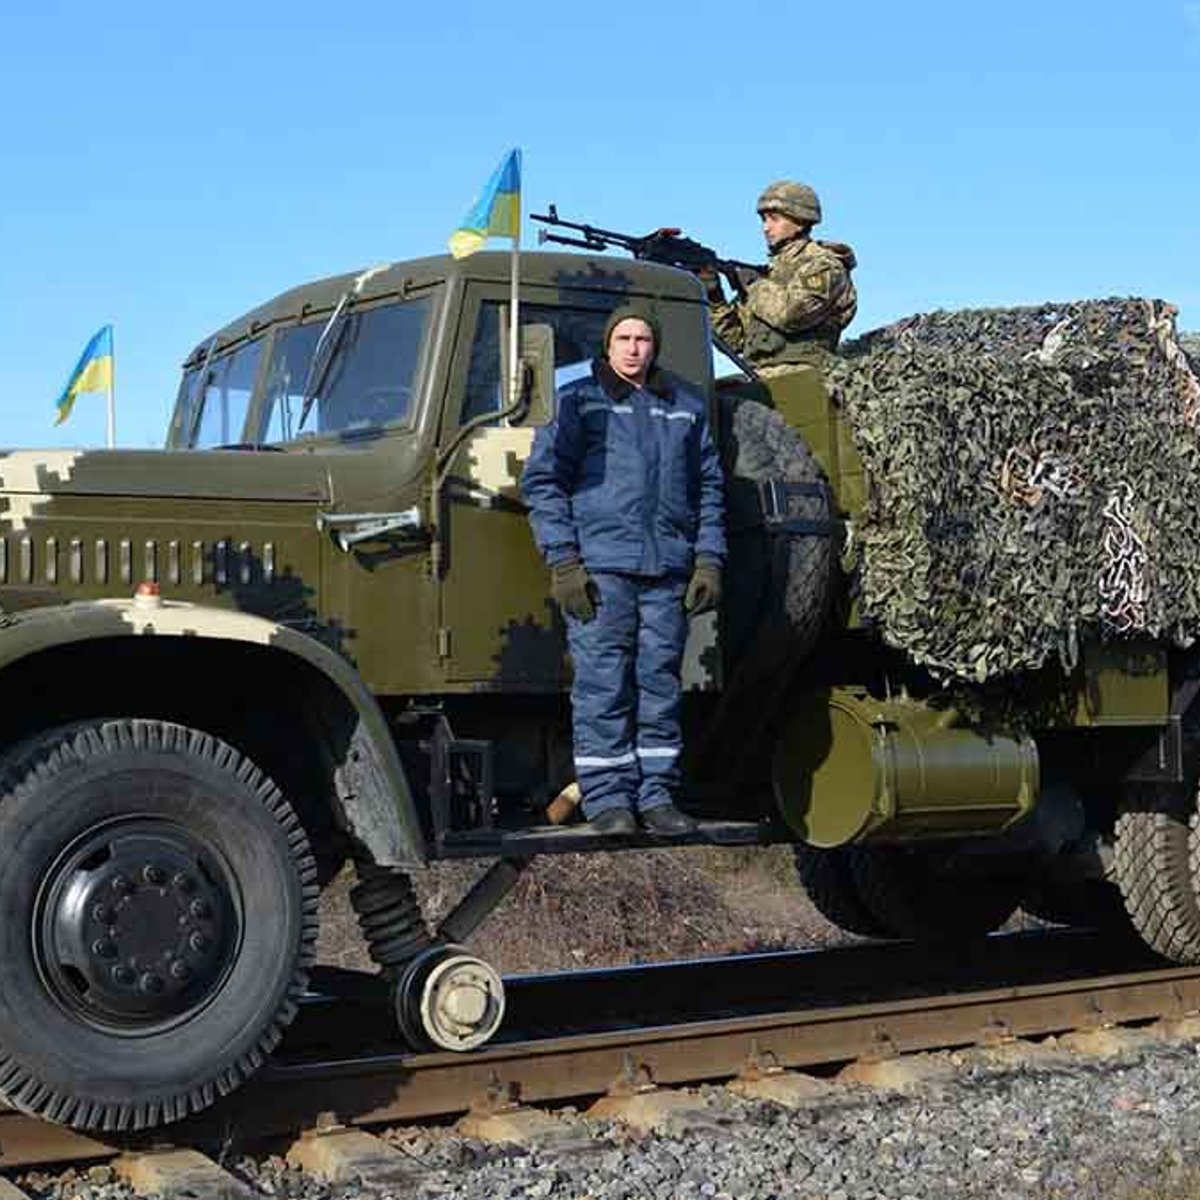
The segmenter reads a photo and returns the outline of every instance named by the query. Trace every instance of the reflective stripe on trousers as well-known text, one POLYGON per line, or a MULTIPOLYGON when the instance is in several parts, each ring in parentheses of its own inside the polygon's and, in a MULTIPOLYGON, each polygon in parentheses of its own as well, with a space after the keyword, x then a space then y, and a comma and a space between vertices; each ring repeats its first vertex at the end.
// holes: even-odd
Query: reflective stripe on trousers
POLYGON ((589 818, 606 809, 625 806, 643 811, 672 802, 680 780, 680 669, 688 625, 682 603, 687 581, 675 576, 646 577, 612 572, 592 573, 599 596, 596 619, 585 624, 567 616, 568 640, 574 666, 572 705, 575 764, 585 813, 589 818))

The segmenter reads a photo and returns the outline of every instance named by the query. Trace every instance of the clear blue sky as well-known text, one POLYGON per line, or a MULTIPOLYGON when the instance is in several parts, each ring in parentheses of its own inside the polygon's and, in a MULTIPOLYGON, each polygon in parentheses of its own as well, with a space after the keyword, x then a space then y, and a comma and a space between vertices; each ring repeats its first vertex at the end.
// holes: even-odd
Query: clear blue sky
POLYGON ((739 258, 761 257, 753 199, 768 180, 791 175, 817 187, 827 215, 819 234, 853 243, 859 257, 860 331, 918 310, 1135 293, 1174 300, 1184 328, 1200 329, 1200 3, 1183 0, 1042 0, 813 4, 680 2, 348 3, 214 0, 205 6, 44 0, 7 9, 0 59, 0 446, 101 445, 103 399, 83 398, 65 427, 53 428, 53 401, 88 337, 106 321, 116 326, 119 443, 141 448, 161 444, 183 355, 209 331, 290 285, 363 265, 437 252, 506 148, 523 147, 525 211, 556 201, 563 215, 638 232, 671 223, 739 258))

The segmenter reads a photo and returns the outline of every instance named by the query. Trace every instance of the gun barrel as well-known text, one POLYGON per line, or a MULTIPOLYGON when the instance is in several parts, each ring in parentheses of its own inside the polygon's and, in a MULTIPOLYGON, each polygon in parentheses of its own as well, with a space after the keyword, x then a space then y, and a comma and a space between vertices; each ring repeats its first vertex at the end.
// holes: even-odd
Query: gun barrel
POLYGON ((550 205, 548 214, 530 214, 530 219, 536 222, 576 231, 589 241, 591 248, 603 249, 605 242, 628 249, 644 240, 618 231, 606 229, 589 224, 571 221, 559 217, 555 205, 550 205))
POLYGON ((662 227, 645 236, 638 236, 561 218, 555 204, 550 204, 545 214, 530 213, 530 219, 541 224, 573 231, 582 236, 570 237, 543 229, 538 234, 539 245, 548 242, 599 251, 614 247, 624 249, 636 258, 679 266, 691 271, 702 265, 710 265, 719 270, 732 269, 761 273, 761 266, 730 259, 721 259, 710 248, 682 235, 682 231, 673 227, 662 227))
POLYGON ((606 248, 603 242, 586 238, 575 238, 552 233, 546 230, 539 230, 538 239, 540 245, 547 242, 565 245, 574 246, 591 250, 602 250, 606 248))

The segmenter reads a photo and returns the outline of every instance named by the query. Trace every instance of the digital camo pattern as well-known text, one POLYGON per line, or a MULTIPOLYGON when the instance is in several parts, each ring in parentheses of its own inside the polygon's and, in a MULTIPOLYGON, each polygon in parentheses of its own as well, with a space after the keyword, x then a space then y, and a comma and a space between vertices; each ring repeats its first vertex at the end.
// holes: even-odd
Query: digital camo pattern
POLYGON ((816 225, 822 221, 822 211, 818 196, 811 186, 792 180, 778 180, 768 185, 760 195, 756 204, 756 211, 761 214, 768 211, 778 212, 803 225, 816 225))
POLYGON ((1070 667, 1084 631, 1111 636, 1142 634, 1186 643, 1200 632, 1200 380, 1180 346, 1170 305, 1142 299, 1108 299, 1029 308, 938 313, 910 318, 850 343, 828 369, 830 386, 847 413, 871 483, 867 508, 856 528, 862 603, 887 640, 939 674, 981 681, 1037 667, 1056 657, 1070 667))
POLYGON ((522 470, 532 448, 534 430, 529 427, 500 427, 492 429, 485 429, 472 435, 468 443, 469 478, 472 485, 485 494, 499 495, 511 500, 520 500, 519 486, 522 470))
POLYGON ((712 612, 693 617, 689 620, 688 635, 681 667, 681 679, 684 692, 716 690, 720 683, 718 666, 719 658, 717 615, 712 612))
POLYGON ((0 506, 0 520, 6 521, 10 530, 15 533, 24 533, 29 520, 48 499, 48 493, 71 479, 76 463, 82 455, 79 451, 71 450, 59 451, 13 451, 0 456, 0 492, 3 496, 0 506))
POLYGON ((745 299, 732 304, 714 304, 711 316, 715 332, 759 367, 801 361, 808 355, 814 342, 832 349, 857 310, 857 295, 850 273, 856 262, 852 249, 839 243, 798 240, 787 245, 772 257, 766 274, 749 285, 745 299))

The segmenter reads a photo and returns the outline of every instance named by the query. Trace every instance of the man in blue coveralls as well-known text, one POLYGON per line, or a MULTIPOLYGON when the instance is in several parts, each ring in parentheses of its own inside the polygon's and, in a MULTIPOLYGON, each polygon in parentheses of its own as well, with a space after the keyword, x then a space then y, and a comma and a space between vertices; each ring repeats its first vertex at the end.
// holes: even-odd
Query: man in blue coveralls
POLYGON ((709 427, 705 397, 655 365, 661 346, 661 328, 649 307, 630 304, 613 311, 603 333, 602 356, 593 362, 590 375, 560 390, 556 421, 538 431, 521 483, 536 541, 550 568, 552 595, 564 612, 575 675, 572 693, 575 766, 587 819, 600 833, 633 834, 637 815, 645 829, 664 835, 694 831, 696 823, 672 803, 681 778, 680 673, 689 617, 718 606, 725 549, 722 470, 709 427))

